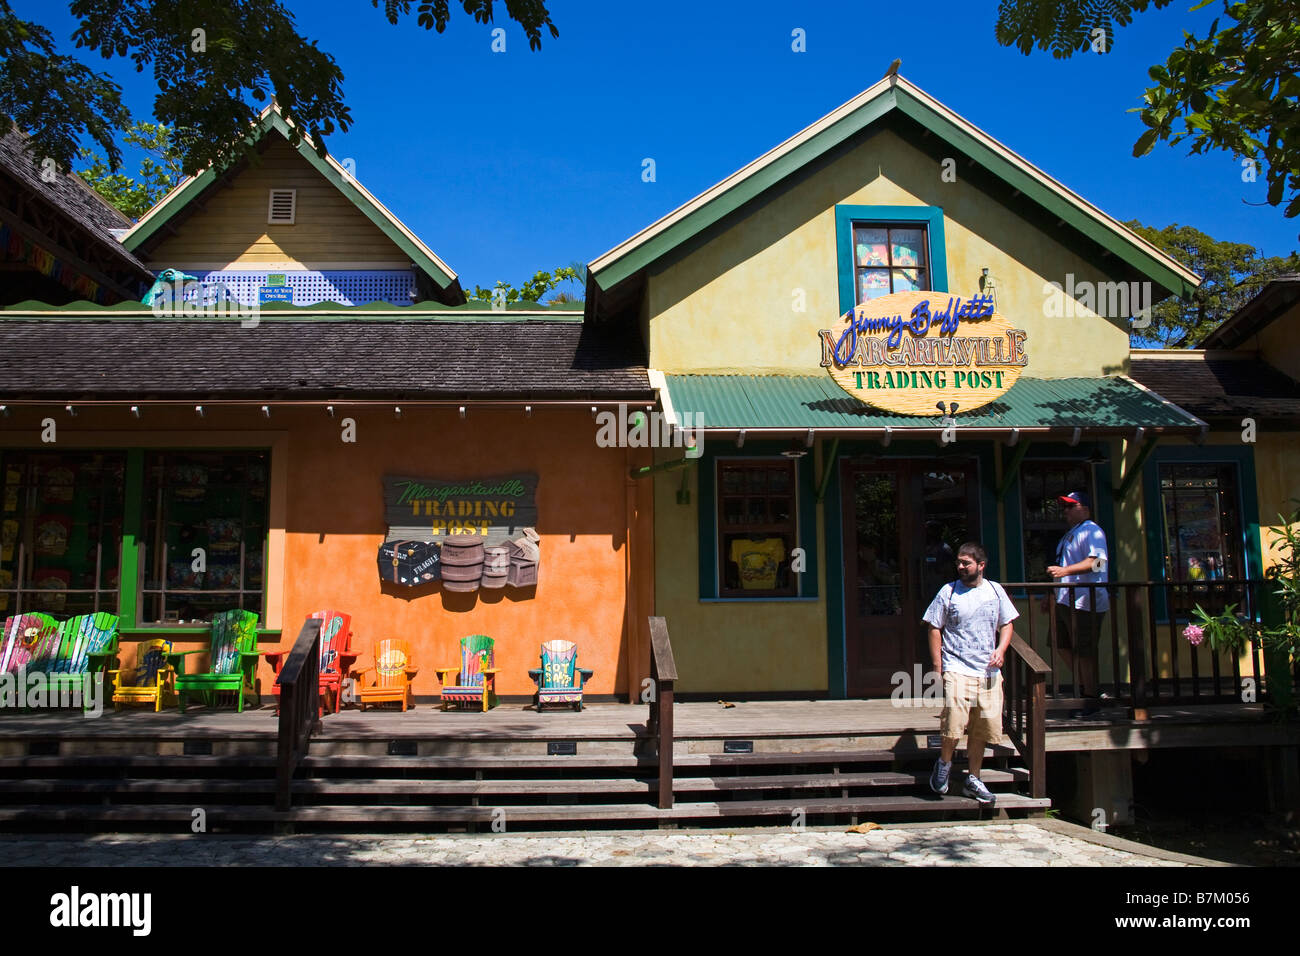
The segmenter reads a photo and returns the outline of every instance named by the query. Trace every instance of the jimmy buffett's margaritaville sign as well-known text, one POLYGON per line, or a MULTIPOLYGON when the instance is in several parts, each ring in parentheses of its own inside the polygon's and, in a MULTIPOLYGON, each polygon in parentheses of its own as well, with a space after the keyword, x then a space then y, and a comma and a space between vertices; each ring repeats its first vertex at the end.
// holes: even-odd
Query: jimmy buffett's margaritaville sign
POLYGON ((848 394, 872 406, 899 414, 938 415, 937 402, 957 402, 961 412, 977 409, 997 399, 1015 383, 1028 361, 1025 349, 1026 331, 1012 328, 1006 318, 995 312, 990 294, 966 298, 932 291, 895 293, 865 302, 844 315, 833 328, 819 330, 821 364, 848 394))

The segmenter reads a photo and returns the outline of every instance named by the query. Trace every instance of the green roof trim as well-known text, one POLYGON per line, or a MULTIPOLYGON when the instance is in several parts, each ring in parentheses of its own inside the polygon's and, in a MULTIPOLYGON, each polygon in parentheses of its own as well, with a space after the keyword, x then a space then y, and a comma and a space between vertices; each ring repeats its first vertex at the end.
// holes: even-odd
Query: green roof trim
MULTIPOLYGON (((1164 290, 1186 298, 1197 287, 1157 255, 1137 244, 1124 228, 1098 219, 1080 196, 1075 201, 1052 188, 1049 182, 1066 189, 1042 172, 1037 175, 1016 165, 976 136, 962 128, 908 90, 916 88, 897 76, 895 82, 870 95, 863 103, 768 164, 746 174, 743 169, 721 183, 722 191, 656 233, 656 223, 646 229, 651 234, 639 242, 635 236, 596 260, 608 260, 599 268, 589 269, 598 287, 606 291, 695 237, 771 187, 845 141, 895 109, 953 147, 967 155, 999 179, 1075 229, 1164 290)), ((684 205, 697 202, 714 187, 684 205)))
MULTIPOLYGON (((935 416, 910 416, 878 411, 848 395, 828 375, 784 376, 667 374, 665 378, 674 413, 703 415, 703 429, 942 429, 945 423, 936 410, 935 416)), ((1039 379, 1022 377, 1003 396, 981 409, 956 414, 957 429, 1080 428, 1084 430, 1154 428, 1199 432, 1205 425, 1198 418, 1121 376, 1091 378, 1039 379)))
POLYGON ((672 226, 599 271, 592 270, 591 274, 601 289, 607 290, 671 251, 810 162, 883 116, 896 105, 891 90, 840 120, 764 168, 745 178, 710 202, 694 211, 672 226))
MULTIPOLYGON (((380 208, 341 173, 316 153, 304 134, 296 147, 298 153, 335 187, 388 238, 396 244, 440 289, 448 288, 457 280, 419 244, 412 241, 388 213, 380 208)), ((122 239, 123 246, 133 252, 190 204, 195 198, 227 172, 210 167, 163 200, 141 220, 133 230, 122 239)), ((251 148, 274 129, 291 142, 293 131, 278 112, 270 109, 260 117, 255 130, 244 140, 251 148)))

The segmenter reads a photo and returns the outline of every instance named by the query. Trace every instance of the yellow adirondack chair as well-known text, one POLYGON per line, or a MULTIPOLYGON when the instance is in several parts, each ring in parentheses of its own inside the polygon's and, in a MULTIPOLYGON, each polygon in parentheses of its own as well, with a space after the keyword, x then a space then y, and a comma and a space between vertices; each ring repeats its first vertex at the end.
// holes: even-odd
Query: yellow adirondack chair
POLYGON ((357 702, 363 711, 367 705, 388 702, 399 702, 403 712, 413 705, 412 681, 418 672, 412 661, 407 641, 395 639, 386 639, 375 642, 373 655, 375 663, 367 667, 356 669, 352 672, 357 679, 357 702), (373 672, 374 678, 370 686, 363 687, 360 680, 363 676, 373 672))
POLYGON ((175 690, 175 670, 167 660, 173 649, 171 642, 163 639, 155 639, 139 645, 137 665, 131 675, 131 683, 125 683, 123 670, 108 671, 113 680, 113 701, 115 711, 124 703, 153 703, 155 712, 176 701, 175 690))

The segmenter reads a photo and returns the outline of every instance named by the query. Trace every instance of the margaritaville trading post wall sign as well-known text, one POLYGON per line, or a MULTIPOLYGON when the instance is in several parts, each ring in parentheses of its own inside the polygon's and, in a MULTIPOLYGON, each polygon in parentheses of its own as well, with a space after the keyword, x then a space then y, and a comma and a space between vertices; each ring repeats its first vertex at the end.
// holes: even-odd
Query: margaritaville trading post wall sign
POLYGON ((387 535, 377 555, 381 580, 411 586, 442 580, 446 590, 477 590, 481 581, 484 587, 535 585, 539 550, 537 546, 537 474, 527 473, 479 479, 447 480, 390 475, 383 478, 387 535))
POLYGON ((1025 346, 1027 332, 1012 328, 1006 318, 993 310, 992 295, 979 295, 969 298, 929 291, 895 293, 867 301, 845 314, 833 328, 819 330, 821 365, 850 396, 883 410, 901 414, 937 416, 937 402, 956 402, 962 412, 977 409, 997 399, 1013 385, 1028 362, 1025 346))

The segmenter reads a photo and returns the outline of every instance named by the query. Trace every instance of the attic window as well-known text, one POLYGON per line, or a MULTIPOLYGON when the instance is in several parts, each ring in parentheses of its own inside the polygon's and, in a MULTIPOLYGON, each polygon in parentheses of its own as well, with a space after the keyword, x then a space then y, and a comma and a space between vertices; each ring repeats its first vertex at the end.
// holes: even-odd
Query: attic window
POLYGON ((296 209, 296 189, 274 189, 270 191, 268 211, 268 224, 294 224, 296 209))

